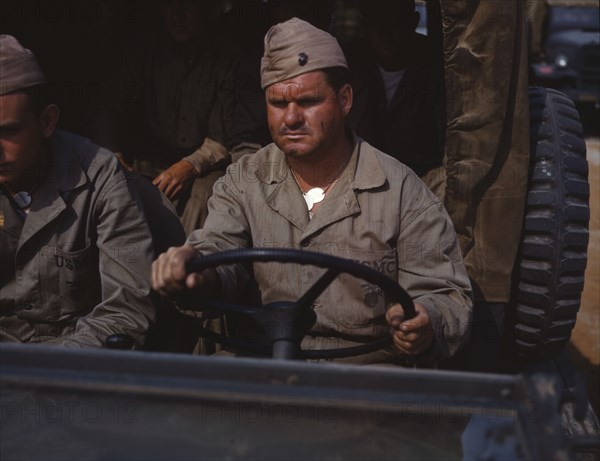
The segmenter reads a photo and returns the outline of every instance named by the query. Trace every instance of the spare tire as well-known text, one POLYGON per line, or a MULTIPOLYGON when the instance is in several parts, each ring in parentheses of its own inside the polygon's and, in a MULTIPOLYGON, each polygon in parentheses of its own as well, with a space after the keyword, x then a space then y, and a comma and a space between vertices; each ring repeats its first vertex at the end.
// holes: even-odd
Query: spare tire
POLYGON ((518 285, 516 296, 515 327, 515 349, 518 357, 527 360, 543 360, 553 357, 564 348, 570 337, 580 305, 587 259, 589 215, 589 198, 588 169, 583 129, 573 102, 565 95, 555 90, 540 88, 530 88, 529 94, 530 108, 530 165, 528 191, 521 244, 517 263, 518 285))

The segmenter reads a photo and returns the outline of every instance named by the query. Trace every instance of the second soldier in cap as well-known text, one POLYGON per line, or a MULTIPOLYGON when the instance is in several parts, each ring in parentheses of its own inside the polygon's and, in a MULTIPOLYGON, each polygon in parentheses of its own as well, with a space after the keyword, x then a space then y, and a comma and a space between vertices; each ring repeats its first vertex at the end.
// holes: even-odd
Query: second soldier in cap
POLYGON ((135 345, 142 345, 155 318, 155 311, 151 296, 149 267, 153 257, 153 244, 136 186, 129 181, 112 153, 78 136, 55 129, 60 111, 48 95, 46 80, 33 53, 25 48, 12 36, 0 34, 0 183, 0 341, 53 344, 71 347, 102 347, 110 335, 127 335, 135 345))

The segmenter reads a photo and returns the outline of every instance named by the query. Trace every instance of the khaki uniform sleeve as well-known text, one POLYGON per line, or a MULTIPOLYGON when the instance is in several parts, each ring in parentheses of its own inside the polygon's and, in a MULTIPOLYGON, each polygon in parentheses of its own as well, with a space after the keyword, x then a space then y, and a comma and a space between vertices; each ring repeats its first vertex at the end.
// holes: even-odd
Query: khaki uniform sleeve
MULTIPOLYGON (((187 243, 193 246, 202 254, 210 254, 230 250, 251 247, 251 233, 249 224, 243 211, 244 206, 239 197, 240 193, 234 177, 236 171, 230 168, 224 177, 220 178, 215 184, 212 195, 208 202, 208 216, 204 226, 189 235, 187 243)), ((234 299, 236 294, 242 292, 243 288, 250 279, 250 274, 242 264, 217 267, 217 272, 219 276, 221 287, 219 295, 230 301, 234 299)))
POLYGON ((221 144, 207 137, 199 148, 190 155, 183 159, 191 164, 197 170, 200 175, 202 175, 214 168, 218 164, 228 159, 229 155, 227 149, 221 144))
POLYGON ((427 310, 432 322, 435 334, 436 356, 448 357, 454 354, 467 341, 472 312, 471 286, 452 223, 442 203, 435 198, 417 178, 407 179, 406 189, 410 189, 407 209, 397 244, 399 264, 398 282, 413 298, 413 302, 422 304, 427 310))
POLYGON ((251 155, 255 153, 263 147, 260 144, 248 142, 243 142, 233 147, 230 152, 231 156, 232 163, 236 162, 244 156, 247 155, 251 155))

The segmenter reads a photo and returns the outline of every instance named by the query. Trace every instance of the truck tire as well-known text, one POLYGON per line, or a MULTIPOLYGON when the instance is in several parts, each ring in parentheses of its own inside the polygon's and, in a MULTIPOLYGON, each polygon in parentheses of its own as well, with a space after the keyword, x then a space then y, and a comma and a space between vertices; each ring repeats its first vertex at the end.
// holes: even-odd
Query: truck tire
POLYGON ((515 318, 515 349, 518 357, 527 361, 544 360, 556 356, 569 341, 580 305, 584 282, 589 236, 588 230, 590 213, 589 204, 588 165, 586 159, 586 147, 578 114, 572 101, 565 95, 555 90, 534 87, 529 90, 530 112, 530 163, 528 191, 518 264, 518 285, 515 318))

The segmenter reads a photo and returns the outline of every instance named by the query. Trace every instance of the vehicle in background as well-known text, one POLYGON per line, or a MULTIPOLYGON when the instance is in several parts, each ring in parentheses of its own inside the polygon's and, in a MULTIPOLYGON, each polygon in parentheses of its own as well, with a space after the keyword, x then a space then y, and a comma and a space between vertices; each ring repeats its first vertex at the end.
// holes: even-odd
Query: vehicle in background
POLYGON ((531 50, 531 77, 535 85, 558 89, 566 94, 577 103, 592 103, 596 108, 600 108, 600 6, 598 0, 541 0, 535 9, 534 23, 539 25, 532 28, 532 43, 540 43, 531 50))

